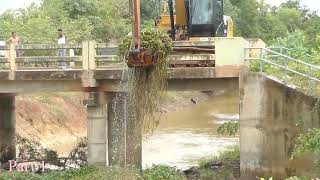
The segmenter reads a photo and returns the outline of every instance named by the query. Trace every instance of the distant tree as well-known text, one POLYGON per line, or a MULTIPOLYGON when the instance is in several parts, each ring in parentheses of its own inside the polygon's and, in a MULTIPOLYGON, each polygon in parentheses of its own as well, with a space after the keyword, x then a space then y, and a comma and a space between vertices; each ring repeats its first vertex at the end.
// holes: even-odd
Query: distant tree
POLYGON ((160 0, 142 0, 141 3, 141 12, 142 20, 145 21, 149 20, 153 20, 160 15, 161 2, 163 2, 160 0))
POLYGON ((234 5, 235 6, 239 9, 238 16, 235 20, 236 28, 236 32, 237 34, 247 38, 252 37, 259 37, 260 34, 259 29, 259 18, 260 14, 258 11, 259 3, 255 0, 243 0, 235 2, 234 0, 229 0, 231 2, 233 1, 234 5))
MULTIPOLYGON (((87 39, 93 39, 99 42, 106 42, 119 39, 128 33, 132 29, 128 0, 42 0, 40 5, 33 4, 24 9, 13 10, 9 10, 0 16, 0 38, 5 39, 9 37, 11 31, 17 31, 19 35, 25 42, 34 43, 56 42, 56 30, 60 28, 64 29, 68 42, 80 42, 87 39)), ((268 43, 272 43, 278 38, 284 38, 288 33, 293 33, 297 31, 302 32, 306 39, 306 46, 311 49, 318 50, 319 42, 320 17, 316 13, 311 11, 307 8, 301 6, 300 0, 288 0, 279 7, 273 7, 265 3, 260 3, 255 0, 224 0, 224 14, 232 17, 235 25, 235 35, 246 38, 255 37, 261 38, 268 43)), ((159 15, 159 5, 166 0, 142 0, 141 6, 142 20, 143 24, 153 25, 153 19, 159 15)))
POLYGON ((95 0, 64 0, 63 3, 63 7, 67 13, 69 17, 73 19, 77 18, 81 16, 96 16, 97 14, 98 7, 97 6, 97 1, 95 0))
POLYGON ((295 9, 287 8, 280 8, 280 9, 277 14, 277 15, 281 22, 282 23, 286 25, 287 29, 289 32, 293 32, 301 28, 302 24, 302 19, 303 19, 300 15, 299 11, 295 9))
POLYGON ((281 4, 280 7, 286 8, 299 10, 301 6, 301 0, 287 0, 287 1, 281 4))

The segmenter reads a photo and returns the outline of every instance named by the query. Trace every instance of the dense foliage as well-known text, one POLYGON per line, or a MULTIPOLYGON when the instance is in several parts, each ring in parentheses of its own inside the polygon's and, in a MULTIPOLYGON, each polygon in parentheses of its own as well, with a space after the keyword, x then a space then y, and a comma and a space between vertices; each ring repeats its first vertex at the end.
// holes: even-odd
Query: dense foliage
MULTIPOLYGON (((94 39, 101 42, 106 42, 112 40, 116 40, 128 33, 131 30, 128 0, 42 0, 40 5, 33 4, 25 9, 9 10, 0 16, 0 39, 7 39, 10 35, 10 31, 17 31, 20 36, 27 42, 37 43, 42 42, 54 42, 56 35, 57 28, 63 28, 69 42, 80 42, 87 39, 94 39)), ((301 31, 305 39, 308 48, 319 46, 319 41, 320 17, 314 12, 300 5, 300 0, 288 0, 279 7, 273 7, 260 1, 252 0, 225 0, 225 14, 230 16, 234 19, 235 25, 236 36, 242 36, 246 38, 258 37, 269 43, 275 42, 278 37, 285 37, 290 33, 301 31)), ((143 23, 151 24, 150 21, 153 21, 160 13, 161 6, 159 0, 142 0, 141 10, 143 23)))
POLYGON ((225 14, 229 15, 235 20, 235 25, 236 35, 250 38, 251 37, 258 37, 262 39, 270 44, 280 37, 286 37, 288 33, 292 33, 296 31, 302 31, 305 36, 307 41, 310 46, 316 46, 316 41, 318 38, 320 26, 320 18, 315 12, 311 11, 305 7, 301 6, 300 0, 287 0, 287 2, 282 3, 280 7, 273 7, 269 5, 264 3, 266 1, 246 0, 225 0, 225 14))

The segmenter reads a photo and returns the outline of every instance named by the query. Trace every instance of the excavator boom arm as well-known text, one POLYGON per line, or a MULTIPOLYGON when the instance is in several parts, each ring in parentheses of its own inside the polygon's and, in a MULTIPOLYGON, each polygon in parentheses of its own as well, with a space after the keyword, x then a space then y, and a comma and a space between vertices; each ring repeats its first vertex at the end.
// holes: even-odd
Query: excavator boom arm
POLYGON ((133 48, 138 49, 140 48, 141 42, 141 12, 140 7, 141 3, 140 0, 130 0, 132 9, 132 23, 133 41, 134 45, 133 48))

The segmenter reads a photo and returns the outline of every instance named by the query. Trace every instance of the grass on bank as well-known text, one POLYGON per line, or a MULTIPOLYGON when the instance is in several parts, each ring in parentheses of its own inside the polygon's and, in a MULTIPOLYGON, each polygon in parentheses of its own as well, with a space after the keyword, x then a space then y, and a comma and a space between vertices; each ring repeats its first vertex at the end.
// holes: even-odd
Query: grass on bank
POLYGON ((198 164, 199 164, 200 172, 200 179, 203 180, 225 180, 230 179, 239 178, 240 174, 240 168, 239 170, 240 164, 239 165, 240 159, 240 149, 238 146, 231 148, 224 152, 218 156, 217 156, 206 158, 201 159, 198 164))
MULTIPOLYGON (((8 172, 6 171, 0 172, 0 180, 26 180, 24 179, 33 180, 100 180, 168 180, 188 180, 184 173, 176 169, 176 168, 163 165, 155 165, 151 167, 146 169, 142 173, 138 170, 134 169, 126 169, 113 167, 99 168, 91 166, 85 166, 79 169, 75 169, 62 171, 49 171, 42 174, 36 174, 20 172, 8 172)), ((239 162, 240 154, 239 147, 235 147, 222 153, 219 157, 204 158, 199 161, 200 179, 203 180, 224 180, 234 176, 234 172, 233 167, 234 162, 239 162), (222 166, 216 169, 212 169, 212 164, 219 164, 220 162, 222 166)))
MULTIPOLYGON (((308 78, 289 71, 287 69, 287 71, 279 67, 274 66, 265 62, 264 62, 262 68, 263 66, 263 72, 268 75, 271 75, 281 80, 287 84, 296 86, 297 89, 305 93, 319 94, 320 92, 320 84, 317 82, 313 80, 309 80, 308 78)), ((318 79, 320 78, 320 71, 312 68, 310 68, 310 73, 309 71, 307 67, 307 66, 293 62, 288 62, 287 65, 288 68, 299 73, 306 75, 310 74, 310 78, 311 77, 318 79)), ((250 61, 250 70, 254 72, 260 72, 260 63, 262 63, 258 60, 253 60, 255 61, 250 61)), ((271 59, 269 58, 265 58, 268 59, 268 60, 280 65, 285 66, 284 64, 284 60, 279 59, 275 58, 271 59)))
POLYGON ((160 166, 153 166, 145 170, 142 175, 139 171, 140 170, 119 168, 115 167, 99 168, 91 166, 86 166, 79 169, 68 170, 64 171, 56 171, 46 172, 43 174, 36 174, 21 172, 0 172, 0 180, 61 180, 187 180, 183 173, 176 170, 175 168, 166 166, 158 165, 160 166))
POLYGON ((99 180, 103 179, 110 180, 120 180, 124 179, 124 180, 128 179, 137 180, 142 179, 142 178, 137 171, 119 168, 98 168, 90 166, 86 166, 79 169, 75 170, 58 171, 46 172, 42 174, 36 174, 21 172, 1 172, 0 175, 0 180, 56 180, 99 180))

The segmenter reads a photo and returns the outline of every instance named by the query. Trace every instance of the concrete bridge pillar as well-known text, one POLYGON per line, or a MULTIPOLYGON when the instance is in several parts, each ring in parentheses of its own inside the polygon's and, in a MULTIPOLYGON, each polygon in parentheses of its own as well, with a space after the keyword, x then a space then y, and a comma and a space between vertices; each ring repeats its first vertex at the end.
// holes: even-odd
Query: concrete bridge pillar
POLYGON ((0 161, 1 163, 5 163, 16 158, 15 139, 15 95, 13 94, 0 94, 0 161))
POLYGON ((142 160, 142 149, 141 145, 142 143, 141 132, 141 128, 135 124, 135 119, 131 111, 128 94, 126 93, 114 93, 109 97, 108 110, 108 147, 109 151, 108 158, 110 166, 117 166, 124 167, 133 166, 137 168, 141 168, 142 160))
POLYGON ((294 88, 287 86, 276 79, 268 77, 260 73, 255 73, 243 70, 240 76, 240 157, 241 179, 245 180, 254 179, 258 176, 259 177, 278 179, 284 179, 291 176, 306 176, 311 171, 313 162, 306 158, 291 159, 292 151, 296 143, 296 139, 300 133, 310 128, 316 128, 320 126, 319 116, 320 110, 317 106, 318 102, 317 98, 308 96, 294 88))
POLYGON ((127 93, 91 93, 87 104, 88 150, 88 161, 89 165, 106 166, 106 165, 123 167, 134 166, 140 169, 142 161, 142 150, 141 146, 142 142, 140 127, 136 126, 135 119, 130 111, 127 93))
POLYGON ((99 102, 99 98, 103 95, 99 93, 90 93, 88 102, 87 103, 87 126, 88 148, 88 163, 91 165, 103 166, 107 166, 107 123, 106 104, 102 103, 99 102))

